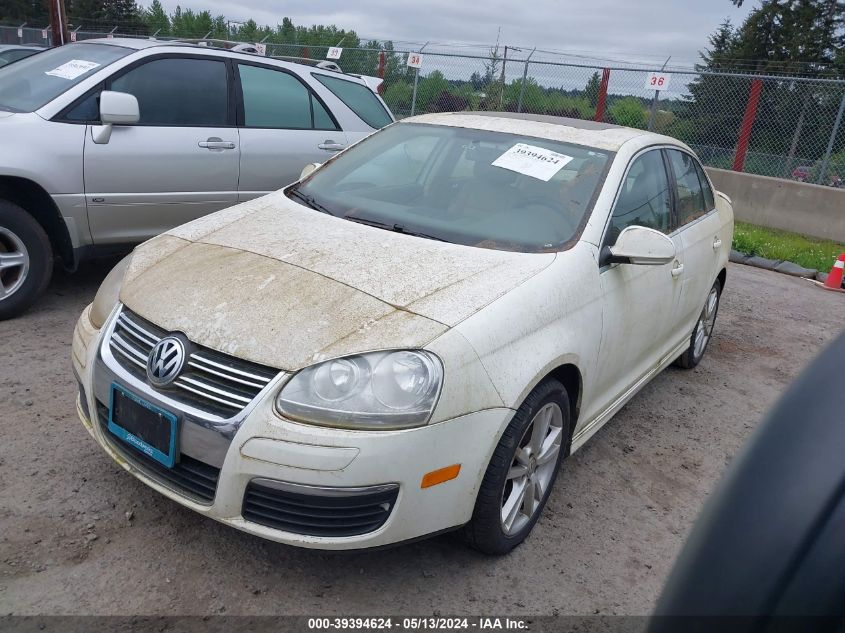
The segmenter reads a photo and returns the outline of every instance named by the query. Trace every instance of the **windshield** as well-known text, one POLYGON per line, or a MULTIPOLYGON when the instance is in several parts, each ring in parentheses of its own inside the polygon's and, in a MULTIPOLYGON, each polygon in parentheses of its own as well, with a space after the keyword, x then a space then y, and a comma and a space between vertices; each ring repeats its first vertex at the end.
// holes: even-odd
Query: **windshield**
POLYGON ((461 244, 509 251, 542 252, 557 250, 574 238, 593 204, 612 154, 598 149, 549 140, 481 130, 421 124, 400 123, 392 125, 345 152, 288 193, 302 203, 333 215, 395 231, 461 244))
POLYGON ((45 105, 93 73, 131 53, 132 49, 111 45, 79 43, 54 48, 32 56, 0 69, 0 110, 15 112, 32 112, 45 105))

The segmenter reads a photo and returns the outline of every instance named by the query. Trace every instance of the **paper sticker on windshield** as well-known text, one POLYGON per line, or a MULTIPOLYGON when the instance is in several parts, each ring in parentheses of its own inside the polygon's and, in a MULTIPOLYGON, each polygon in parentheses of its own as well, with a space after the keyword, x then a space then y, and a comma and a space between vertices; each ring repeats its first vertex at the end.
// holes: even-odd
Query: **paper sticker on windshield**
POLYGON ((572 161, 573 157, 562 154, 540 147, 522 143, 518 143, 509 149, 495 160, 492 165, 513 171, 544 181, 548 181, 567 164, 572 161))
POLYGON ((74 59, 50 71, 45 71, 45 74, 70 80, 74 79, 86 73, 95 68, 100 66, 99 63, 83 60, 74 59))

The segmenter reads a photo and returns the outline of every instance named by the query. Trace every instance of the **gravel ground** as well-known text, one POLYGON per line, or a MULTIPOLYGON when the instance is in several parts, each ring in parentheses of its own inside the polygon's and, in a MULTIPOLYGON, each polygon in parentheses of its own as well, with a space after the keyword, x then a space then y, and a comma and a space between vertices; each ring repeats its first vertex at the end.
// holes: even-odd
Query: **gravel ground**
POLYGON ((96 446, 76 418, 70 359, 71 328, 113 261, 87 266, 73 277, 59 273, 37 308, 21 318, 0 323, 0 407, 3 429, 0 457, 0 614, 401 614, 646 614, 651 610, 674 559, 701 506, 731 458, 787 384, 840 329, 844 297, 814 288, 808 281, 732 264, 714 339, 702 364, 694 371, 668 369, 641 392, 580 451, 568 461, 532 538, 506 558, 488 558, 464 548, 452 535, 376 552, 344 554, 300 550, 264 541, 208 520, 154 493, 115 464, 96 446))

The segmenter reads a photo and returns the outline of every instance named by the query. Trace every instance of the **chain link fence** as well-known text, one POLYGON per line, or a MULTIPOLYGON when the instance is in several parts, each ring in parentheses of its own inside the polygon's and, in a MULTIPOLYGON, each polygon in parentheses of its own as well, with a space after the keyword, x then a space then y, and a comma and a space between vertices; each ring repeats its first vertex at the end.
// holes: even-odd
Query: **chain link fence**
MULTIPOLYGON (((381 48, 344 48, 338 61, 344 72, 384 77, 381 94, 397 118, 431 112, 486 110, 520 112, 598 120, 667 134, 688 143, 708 166, 840 187, 845 179, 845 80, 709 71, 613 64, 563 62, 551 53, 501 47, 493 49, 434 45, 397 47, 387 44, 381 48), (646 82, 652 72, 667 76, 666 83, 658 93, 646 82), (419 54, 423 62, 419 69, 407 66, 408 55, 419 54)), ((326 60, 329 46, 265 43, 267 56, 326 60)), ((37 28, 0 26, 0 43, 51 44, 50 32, 37 28)), ((120 34, 77 30, 71 38, 76 41, 120 34)))

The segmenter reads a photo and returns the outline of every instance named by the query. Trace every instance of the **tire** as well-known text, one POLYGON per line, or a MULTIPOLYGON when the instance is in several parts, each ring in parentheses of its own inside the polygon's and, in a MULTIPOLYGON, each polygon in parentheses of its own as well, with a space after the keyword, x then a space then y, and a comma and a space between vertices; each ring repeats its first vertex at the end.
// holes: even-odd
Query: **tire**
POLYGON ((48 284, 52 274, 53 264, 53 256, 50 241, 41 225, 21 207, 8 201, 0 200, 0 320, 8 319, 20 314, 32 305, 48 284))
POLYGON ((685 369, 691 369, 697 366, 703 357, 712 336, 720 301, 721 289, 721 282, 717 279, 711 288, 705 301, 704 307, 690 337, 690 343, 686 351, 674 362, 678 366, 685 369), (698 347, 697 342, 700 333, 704 338, 702 344, 698 347))
POLYGON ((571 442, 571 430, 569 400, 565 387, 557 380, 545 379, 529 394, 504 432, 493 454, 482 481, 471 520, 464 529, 466 538, 470 546, 486 554, 501 555, 509 552, 525 540, 541 515, 571 442), (556 442, 557 451, 543 463, 537 462, 536 443, 531 443, 535 421, 540 425, 547 417, 549 422, 545 439, 552 453, 556 442), (538 492, 535 482, 541 482, 539 494, 532 497, 530 502, 513 503, 519 499, 519 490, 532 490, 538 492), (524 475, 508 478, 523 468, 524 475), (506 514, 505 505, 516 510, 506 514), (525 513, 526 505, 530 503, 529 514, 525 513), (557 440, 549 440, 554 433, 557 440))

